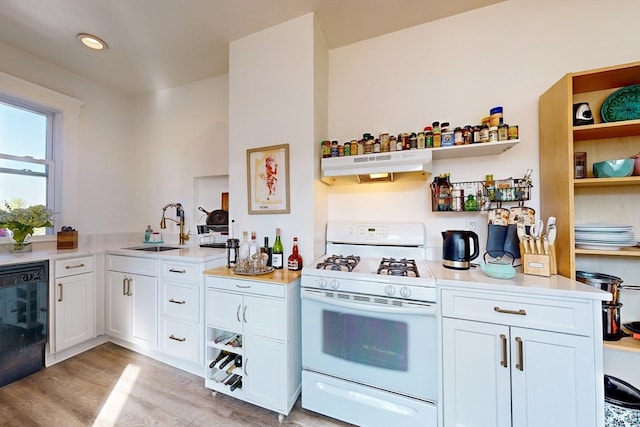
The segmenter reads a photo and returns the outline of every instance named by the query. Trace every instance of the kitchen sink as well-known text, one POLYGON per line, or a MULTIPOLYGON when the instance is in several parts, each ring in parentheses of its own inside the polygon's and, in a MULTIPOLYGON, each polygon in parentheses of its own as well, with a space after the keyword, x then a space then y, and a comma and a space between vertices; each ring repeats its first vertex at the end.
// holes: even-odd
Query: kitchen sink
POLYGON ((161 252, 170 250, 181 249, 180 247, 166 246, 159 245, 157 246, 153 245, 155 246, 139 246, 126 248, 126 249, 143 251, 150 252, 161 252))

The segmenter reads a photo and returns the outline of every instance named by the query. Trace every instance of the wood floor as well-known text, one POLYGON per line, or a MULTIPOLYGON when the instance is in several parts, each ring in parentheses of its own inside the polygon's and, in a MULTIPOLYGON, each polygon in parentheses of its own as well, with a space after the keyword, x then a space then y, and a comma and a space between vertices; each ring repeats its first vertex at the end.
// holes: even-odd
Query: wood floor
POLYGON ((203 379, 111 343, 107 343, 98 347, 0 388, 0 426, 62 426, 66 427, 81 426, 214 426, 218 427, 257 426, 343 427, 349 425, 301 408, 299 398, 290 413, 280 425, 276 413, 219 393, 215 397, 205 388, 203 379))

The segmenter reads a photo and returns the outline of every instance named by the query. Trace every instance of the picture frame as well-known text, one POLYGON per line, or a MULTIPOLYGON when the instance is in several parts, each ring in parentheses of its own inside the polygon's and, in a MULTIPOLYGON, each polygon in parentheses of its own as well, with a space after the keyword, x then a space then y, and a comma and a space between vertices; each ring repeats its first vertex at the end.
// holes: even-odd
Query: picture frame
POLYGON ((290 213, 289 168, 289 144, 276 145, 257 148, 247 150, 247 180, 248 214, 275 214, 290 213))

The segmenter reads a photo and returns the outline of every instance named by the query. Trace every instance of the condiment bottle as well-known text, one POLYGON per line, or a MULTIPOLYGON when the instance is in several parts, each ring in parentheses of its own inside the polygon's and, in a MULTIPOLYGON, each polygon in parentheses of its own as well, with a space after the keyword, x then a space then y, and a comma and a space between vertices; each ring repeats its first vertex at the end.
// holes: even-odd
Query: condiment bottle
POLYGON ((297 237, 293 237, 293 246, 291 255, 289 255, 288 260, 288 269, 294 271, 301 270, 302 268, 303 262, 302 258, 299 254, 298 241, 297 237))

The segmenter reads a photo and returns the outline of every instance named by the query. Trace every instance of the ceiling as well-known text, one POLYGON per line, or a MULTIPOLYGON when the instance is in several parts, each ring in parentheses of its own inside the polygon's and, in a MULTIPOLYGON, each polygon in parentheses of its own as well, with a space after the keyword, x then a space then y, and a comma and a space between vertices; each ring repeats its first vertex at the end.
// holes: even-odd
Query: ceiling
POLYGON ((331 49, 500 2, 505 0, 0 0, 0 41, 79 75, 129 95, 134 95, 169 88, 228 73, 228 44, 232 41, 309 13, 313 11, 331 49), (92 51, 78 43, 76 35, 82 32, 94 34, 107 42, 110 48, 105 51, 92 51))

